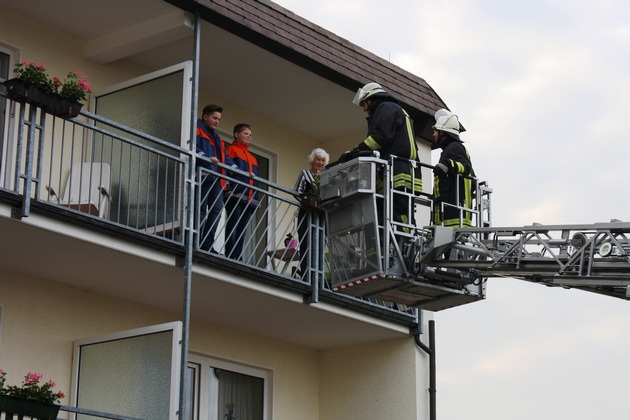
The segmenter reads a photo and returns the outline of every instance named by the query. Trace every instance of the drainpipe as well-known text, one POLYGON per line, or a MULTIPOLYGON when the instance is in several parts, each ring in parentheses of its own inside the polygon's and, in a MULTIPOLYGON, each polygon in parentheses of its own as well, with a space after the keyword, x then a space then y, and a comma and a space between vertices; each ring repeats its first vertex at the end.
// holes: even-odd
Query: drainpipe
POLYGON ((421 325, 422 321, 422 316, 419 316, 419 321, 418 325, 413 333, 415 341, 418 347, 428 354, 429 358, 429 420, 436 420, 436 359, 435 336, 435 321, 431 319, 428 323, 429 327, 429 346, 426 346, 420 339, 420 335, 422 331, 421 325))

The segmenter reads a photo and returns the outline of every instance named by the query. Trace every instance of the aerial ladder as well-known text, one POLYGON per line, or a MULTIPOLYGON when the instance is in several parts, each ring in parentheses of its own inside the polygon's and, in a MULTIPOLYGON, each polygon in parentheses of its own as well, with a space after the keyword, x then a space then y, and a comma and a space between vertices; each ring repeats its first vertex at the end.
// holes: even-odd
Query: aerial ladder
MULTIPOLYGON (((428 217, 435 205, 430 194, 415 195, 394 189, 390 172, 397 158, 382 160, 377 155, 361 156, 348 162, 331 165, 320 177, 321 207, 326 211, 328 267, 330 286, 334 291, 354 296, 369 297, 427 310, 437 311, 485 299, 487 280, 491 277, 508 277, 554 287, 577 289, 623 299, 630 300, 630 224, 618 221, 588 225, 533 225, 520 227, 492 227, 491 222, 491 191, 486 182, 477 181, 472 208, 458 207, 462 220, 464 212, 473 213, 473 227, 416 226, 413 218, 428 217), (394 220, 392 203, 396 194, 406 195, 410 203, 407 224, 394 220)), ((409 162, 419 166, 426 180, 431 180, 431 167, 417 162, 409 162)))

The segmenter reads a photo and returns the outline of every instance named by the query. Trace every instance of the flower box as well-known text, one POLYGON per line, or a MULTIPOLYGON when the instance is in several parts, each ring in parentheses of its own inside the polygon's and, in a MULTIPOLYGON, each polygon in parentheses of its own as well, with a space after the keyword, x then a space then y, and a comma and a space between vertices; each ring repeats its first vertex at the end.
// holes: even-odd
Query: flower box
POLYGON ((22 103, 27 103, 33 106, 38 107, 46 112, 61 118, 72 118, 78 115, 83 105, 82 103, 67 100, 55 94, 46 92, 19 79, 9 79, 4 82, 7 92, 7 96, 13 100, 22 103))
POLYGON ((5 413, 5 418, 12 419, 14 415, 18 415, 20 419, 24 416, 34 419, 45 420, 56 420, 60 407, 57 405, 52 405, 46 404, 36 401, 12 397, 5 395, 0 395, 0 413, 5 413))

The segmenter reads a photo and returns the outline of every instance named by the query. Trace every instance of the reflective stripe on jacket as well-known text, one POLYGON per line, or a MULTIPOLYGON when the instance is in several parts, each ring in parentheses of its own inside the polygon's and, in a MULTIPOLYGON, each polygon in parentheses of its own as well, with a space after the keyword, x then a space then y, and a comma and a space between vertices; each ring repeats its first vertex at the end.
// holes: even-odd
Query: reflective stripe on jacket
MULTIPOLYGON (((406 111, 391 97, 385 97, 374 100, 370 105, 371 109, 371 116, 367 118, 368 124, 368 137, 358 146, 358 150, 378 150, 382 159, 388 160, 392 156, 410 160, 418 160, 417 148, 410 118, 406 111)), ((414 168, 407 162, 399 160, 394 162, 393 173, 393 186, 397 189, 405 188, 419 194, 422 190, 422 181, 420 167, 414 168)))
POLYGON ((463 207, 471 209, 473 196, 476 187, 474 180, 468 177, 475 177, 475 175, 468 152, 461 141, 449 139, 443 147, 438 164, 446 168, 448 172, 435 171, 433 192, 434 206, 433 223, 449 227, 465 226, 470 227, 472 223, 472 213, 458 210, 455 206, 463 207))

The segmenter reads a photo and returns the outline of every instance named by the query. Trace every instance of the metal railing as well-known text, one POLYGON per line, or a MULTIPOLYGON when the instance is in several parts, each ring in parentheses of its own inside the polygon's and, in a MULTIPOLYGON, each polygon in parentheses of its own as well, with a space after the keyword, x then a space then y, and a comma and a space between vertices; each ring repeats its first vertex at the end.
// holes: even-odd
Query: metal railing
MULTIPOLYGON (((0 192, 21 204, 20 217, 28 217, 32 202, 64 217, 79 218, 93 222, 83 225, 95 229, 114 229, 118 235, 166 243, 174 252, 183 253, 186 244, 184 236, 187 229, 197 233, 193 251, 204 263, 215 263, 248 269, 258 277, 290 287, 305 293, 305 303, 316 303, 320 297, 369 314, 388 315, 406 325, 416 322, 417 310, 377 300, 338 295, 330 290, 325 248, 314 245, 325 243, 324 217, 317 211, 300 212, 301 207, 294 190, 258 177, 254 186, 236 178, 250 175, 220 164, 216 167, 202 164, 209 161, 179 146, 83 110, 77 118, 67 119, 56 117, 28 104, 7 99, 4 107, 11 117, 5 129, 5 146, 1 162, 0 192), (251 189, 258 198, 250 203, 252 215, 246 229, 233 233, 242 243, 242 254, 231 256, 226 247, 230 226, 226 221, 239 216, 224 208, 220 217, 212 218, 203 206, 203 183, 207 180, 213 183, 237 185, 251 189), (195 185, 195 226, 188 227, 187 201, 190 184, 195 185), (216 232, 211 251, 202 247, 205 233, 212 224, 216 232), (198 163, 195 172, 187 169, 193 160, 198 163), (195 173, 195 180, 187 179, 187 173, 195 173)), ((5 94, 0 91, 0 101, 4 101, 5 94)), ((212 197, 220 201, 226 197, 212 197)))
POLYGON ((7 145, 15 144, 14 148, 7 147, 8 152, 3 155, 0 188, 23 196, 22 216, 27 216, 30 208, 30 200, 55 206, 66 211, 95 218, 122 227, 179 243, 184 243, 175 233, 183 218, 185 195, 184 183, 190 152, 178 146, 87 112, 82 112, 81 118, 66 120, 42 112, 38 108, 10 101, 7 108, 12 116, 7 134, 15 133, 14 139, 7 139, 7 145))

